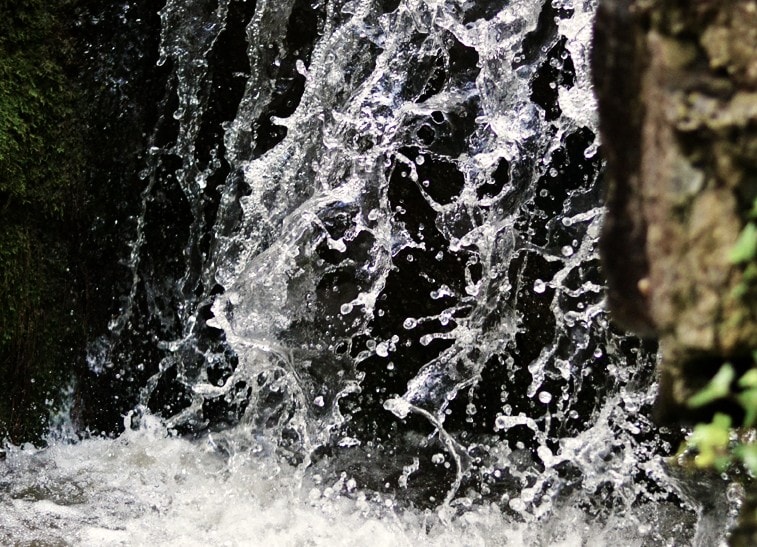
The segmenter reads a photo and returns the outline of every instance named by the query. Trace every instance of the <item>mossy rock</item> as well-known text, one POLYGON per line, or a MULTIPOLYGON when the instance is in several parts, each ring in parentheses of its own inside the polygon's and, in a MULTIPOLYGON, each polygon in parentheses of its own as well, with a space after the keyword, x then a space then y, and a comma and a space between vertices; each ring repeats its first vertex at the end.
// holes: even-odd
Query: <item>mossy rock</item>
POLYGON ((84 344, 74 254, 76 239, 84 214, 81 204, 85 201, 82 136, 84 125, 78 120, 78 97, 69 28, 71 2, 47 3, 32 1, 20 3, 0 2, 0 394, 0 440, 8 439, 14 442, 37 441, 45 431, 49 413, 60 403, 61 387, 70 379, 81 348, 84 344))

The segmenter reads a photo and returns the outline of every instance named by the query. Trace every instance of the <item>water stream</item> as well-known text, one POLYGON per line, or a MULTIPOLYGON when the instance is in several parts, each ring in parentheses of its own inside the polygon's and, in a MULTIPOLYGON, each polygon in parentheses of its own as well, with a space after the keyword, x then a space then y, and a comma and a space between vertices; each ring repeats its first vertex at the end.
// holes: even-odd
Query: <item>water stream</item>
MULTIPOLYGON (((92 343, 88 361, 92 376, 123 387, 128 408, 121 435, 101 436, 62 416, 47 448, 9 447, 0 467, 0 541, 11 544, 520 545, 717 545, 735 511, 733 488, 713 479, 678 481, 664 466, 682 436, 653 425, 655 346, 614 329, 606 311, 596 243, 602 222, 601 155, 588 64, 595 0, 168 0, 160 11, 161 33, 157 64, 167 75, 159 120, 142 155, 140 197, 128 230, 127 285, 105 335, 92 343)), ((129 2, 118 8, 129 18, 129 2)))

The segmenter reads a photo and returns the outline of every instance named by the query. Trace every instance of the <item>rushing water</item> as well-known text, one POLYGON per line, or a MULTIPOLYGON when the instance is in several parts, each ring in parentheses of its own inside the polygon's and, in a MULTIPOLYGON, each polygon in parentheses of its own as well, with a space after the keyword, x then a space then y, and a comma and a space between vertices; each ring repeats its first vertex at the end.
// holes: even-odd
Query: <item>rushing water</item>
POLYGON ((654 427, 650 417, 654 394, 655 349, 614 329, 606 313, 596 245, 602 218, 599 147, 587 56, 596 1, 588 0, 353 0, 169 0, 160 11, 162 31, 157 63, 168 75, 160 120, 143 155, 140 204, 129 228, 128 285, 105 336, 93 343, 89 359, 91 374, 122 388, 130 409, 121 436, 106 438, 59 432, 47 450, 9 447, 0 467, 0 540, 10 543, 139 544, 328 544, 595 545, 717 544, 734 510, 722 483, 683 484, 670 477, 663 461, 681 437, 654 427))

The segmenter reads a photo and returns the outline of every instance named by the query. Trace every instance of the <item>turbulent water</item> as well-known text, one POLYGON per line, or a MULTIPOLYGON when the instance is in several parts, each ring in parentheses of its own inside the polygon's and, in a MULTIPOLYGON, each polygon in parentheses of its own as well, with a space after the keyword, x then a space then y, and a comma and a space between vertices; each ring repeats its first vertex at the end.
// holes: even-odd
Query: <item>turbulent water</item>
POLYGON ((614 330, 606 313, 596 245, 602 219, 601 162, 588 63, 594 0, 211 1, 169 0, 160 12, 162 31, 157 63, 168 75, 160 120, 142 157, 140 208, 130 227, 129 284, 105 336, 91 345, 90 374, 137 387, 123 434, 113 439, 60 434, 47 450, 10 447, 0 466, 0 539, 9 543, 140 544, 277 544, 644 545, 717 544, 734 510, 723 483, 680 483, 667 473, 663 456, 676 449, 677 432, 657 431, 649 418, 654 397, 655 348, 614 330))

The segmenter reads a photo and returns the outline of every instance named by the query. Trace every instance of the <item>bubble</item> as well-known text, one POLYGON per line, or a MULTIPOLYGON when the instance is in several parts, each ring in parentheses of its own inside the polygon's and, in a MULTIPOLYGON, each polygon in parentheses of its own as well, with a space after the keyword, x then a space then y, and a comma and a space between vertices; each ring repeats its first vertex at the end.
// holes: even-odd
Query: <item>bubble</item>
POLYGON ((346 303, 341 305, 340 309, 340 313, 343 315, 347 315, 351 313, 353 309, 353 305, 350 303, 346 303))
POLYGON ((415 318, 409 317, 404 320, 403 325, 403 326, 406 330, 410 330, 414 329, 417 325, 417 321, 415 318))
POLYGON ((540 279, 536 279, 538 280, 535 280, 533 289, 537 294, 541 294, 545 292, 546 288, 546 285, 544 281, 540 279))
POLYGON ((547 404, 551 402, 552 400, 552 394, 546 391, 541 391, 538 395, 538 400, 542 403, 547 404))
POLYGON ((325 403, 324 404, 324 400, 322 396, 319 396, 315 398, 313 402, 316 406, 321 407, 323 407, 325 403))
POLYGON ((561 250, 561 254, 565 257, 569 257, 573 255, 574 254, 574 250, 572 246, 568 245, 564 246, 563 246, 561 250))
POLYGON ((444 455, 441 453, 435 453, 432 457, 431 459, 432 463, 433 463, 437 465, 444 463, 445 459, 444 455))

